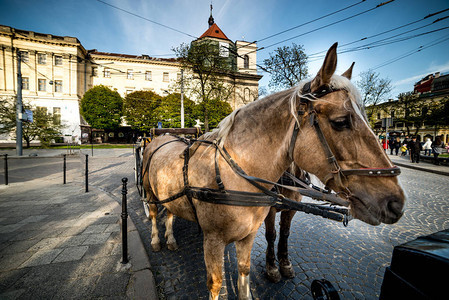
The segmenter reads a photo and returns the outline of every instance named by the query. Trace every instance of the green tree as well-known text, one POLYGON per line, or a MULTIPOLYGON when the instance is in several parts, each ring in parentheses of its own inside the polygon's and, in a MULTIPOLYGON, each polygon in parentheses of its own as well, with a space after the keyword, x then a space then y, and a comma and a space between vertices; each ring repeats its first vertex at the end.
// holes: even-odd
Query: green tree
POLYGON ((123 114, 126 121, 128 125, 135 129, 142 131, 147 131, 156 126, 156 125, 159 120, 158 116, 155 111, 161 105, 162 101, 162 97, 159 95, 151 91, 136 91, 127 95, 124 100, 123 107, 123 114))
POLYGON ((81 100, 81 114, 84 118, 93 128, 102 129, 115 129, 120 126, 122 113, 123 101, 118 92, 114 91, 103 85, 99 85, 92 88, 86 92, 81 100))
POLYGON ((285 46, 277 48, 274 52, 269 54, 269 58, 264 60, 264 69, 271 74, 269 86, 275 89, 275 90, 289 88, 294 86, 302 80, 308 77, 308 58, 304 51, 303 46, 293 43, 292 46, 285 46))
POLYGON ((197 99, 197 104, 202 104, 196 110, 200 119, 204 122, 205 132, 209 131, 212 105, 212 103, 219 103, 219 101, 227 101, 231 96, 235 86, 234 81, 222 79, 234 72, 234 65, 229 57, 234 56, 230 48, 231 55, 227 57, 220 55, 219 42, 212 40, 203 39, 192 42, 190 45, 182 44, 173 50, 177 56, 182 68, 189 71, 184 78, 184 88, 191 98, 197 99))
POLYGON ((386 99, 390 94, 392 90, 391 80, 387 78, 381 78, 379 73, 377 73, 371 70, 366 71, 359 74, 360 80, 356 82, 357 86, 359 87, 362 98, 362 102, 363 106, 373 105, 374 107, 378 104, 386 100, 386 99))
POLYGON ((13 96, 12 98, 2 97, 0 100, 0 134, 8 134, 14 131, 15 131, 16 123, 16 110, 15 99, 13 96))
MULTIPOLYGON (((161 104, 156 108, 154 113, 157 117, 157 120, 162 122, 164 128, 180 128, 181 124, 181 115, 180 111, 181 103, 181 96, 178 92, 173 94, 170 94, 162 99, 161 104)), ((184 117, 185 127, 191 127, 196 124, 194 119, 198 116, 194 114, 195 103, 191 100, 184 96, 183 103, 184 101, 184 117)))
POLYGON ((202 102, 195 106, 195 110, 194 115, 202 116, 203 111, 208 111, 209 115, 209 128, 214 128, 218 126, 219 122, 232 112, 232 108, 227 101, 222 101, 218 99, 212 99, 207 102, 202 102), (203 107, 207 104, 207 108, 203 107))
MULTIPOLYGON (((60 136, 62 130, 65 126, 56 118, 52 114, 48 113, 46 108, 36 108, 25 102, 23 102, 23 110, 31 110, 33 113, 33 122, 25 121, 22 122, 22 136, 26 143, 26 147, 30 148, 30 142, 38 139, 43 147, 47 147, 50 145, 51 141, 60 136)), ((0 134, 12 134, 14 139, 16 139, 16 113, 15 98, 1 99, 0 112, 0 134)))
POLYGON ((435 131, 435 136, 438 129, 439 128, 449 125, 449 97, 445 96, 447 97, 445 97, 439 101, 434 102, 432 106, 430 108, 426 118, 425 123, 433 126, 435 131))

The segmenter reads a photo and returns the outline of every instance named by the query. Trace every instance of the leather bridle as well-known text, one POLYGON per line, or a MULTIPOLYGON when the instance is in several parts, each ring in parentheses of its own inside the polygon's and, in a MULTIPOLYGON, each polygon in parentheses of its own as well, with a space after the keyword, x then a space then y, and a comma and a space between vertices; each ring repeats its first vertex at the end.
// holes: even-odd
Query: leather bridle
POLYGON ((387 177, 398 176, 401 172, 399 167, 395 166, 388 168, 372 168, 350 169, 342 170, 331 149, 321 129, 313 103, 310 98, 316 99, 321 98, 331 93, 343 90, 341 89, 334 89, 330 86, 324 85, 318 88, 316 92, 311 92, 311 82, 307 82, 304 86, 301 92, 299 107, 297 112, 298 120, 294 120, 295 123, 288 151, 289 158, 293 161, 293 153, 303 116, 304 116, 307 108, 310 125, 314 127, 316 133, 320 141, 330 168, 330 172, 324 179, 324 183, 327 188, 329 181, 333 180, 337 187, 343 191, 339 192, 345 194, 347 199, 352 193, 344 182, 347 182, 347 176, 356 176, 387 177))

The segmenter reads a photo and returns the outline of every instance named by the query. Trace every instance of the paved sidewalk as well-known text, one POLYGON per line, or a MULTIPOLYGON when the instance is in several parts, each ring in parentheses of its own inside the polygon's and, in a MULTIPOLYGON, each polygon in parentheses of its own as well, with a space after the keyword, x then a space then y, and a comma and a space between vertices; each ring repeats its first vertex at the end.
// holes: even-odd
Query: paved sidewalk
POLYGON ((0 186, 0 299, 130 299, 157 299, 156 287, 147 254, 133 222, 128 217, 128 248, 130 263, 121 264, 122 254, 120 220, 121 208, 116 198, 90 185, 89 192, 85 193, 80 168, 68 174, 69 181, 67 185, 62 184, 60 172, 36 179, 0 186))
POLYGON ((443 175, 449 176, 449 166, 437 165, 435 165, 431 163, 422 161, 419 163, 412 163, 410 160, 410 156, 400 156, 392 155, 388 154, 388 156, 392 161, 395 164, 400 167, 404 167, 422 171, 443 175))

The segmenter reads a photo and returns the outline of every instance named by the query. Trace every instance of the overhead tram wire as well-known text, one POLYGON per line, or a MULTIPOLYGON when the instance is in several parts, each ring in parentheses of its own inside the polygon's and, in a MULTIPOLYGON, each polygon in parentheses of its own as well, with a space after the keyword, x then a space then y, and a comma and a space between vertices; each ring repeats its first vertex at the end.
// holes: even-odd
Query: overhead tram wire
MULTIPOLYGON (((375 34, 371 36, 361 38, 361 39, 344 44, 340 45, 340 48, 359 42, 385 34, 389 33, 408 26, 421 22, 432 16, 445 12, 449 10, 449 8, 448 8, 438 12, 430 14, 422 18, 417 20, 397 27, 375 34)), ((327 50, 323 50, 323 51, 318 52, 308 55, 308 57, 316 56, 327 52, 327 50)), ((446 17, 440 18, 435 20, 431 23, 425 26, 427 26, 436 23, 445 19, 449 17, 447 15, 446 17)), ((419 29, 423 27, 418 28, 419 29)))
MULTIPOLYGON (((251 43, 256 43, 261 42, 274 37, 290 31, 301 27, 307 25, 325 18, 343 11, 358 5, 362 3, 367 1, 368 0, 363 0, 356 3, 343 8, 327 14, 301 24, 284 30, 279 32, 263 38, 255 41, 251 43)), ((247 45, 243 45, 238 48, 244 47, 247 45)))
MULTIPOLYGON (((444 27, 429 31, 417 34, 407 36, 395 39, 392 39, 399 36, 425 27, 433 24, 429 24, 424 26, 390 37, 386 38, 376 41, 363 45, 358 46, 353 48, 345 49, 338 51, 338 54, 342 54, 375 48, 400 42, 405 41, 422 36, 438 32, 444 30, 449 29, 449 26, 444 27)), ((319 56, 312 57, 309 61, 313 62, 324 58, 324 54, 319 56)), ((449 18, 449 15, 448 17, 445 18, 449 18)))
POLYGON ((442 37, 424 45, 422 45, 414 49, 396 57, 389 60, 385 62, 370 69, 371 70, 375 70, 383 67, 403 59, 414 54, 421 52, 421 51, 439 44, 449 40, 449 35, 445 35, 447 36, 442 37))
POLYGON ((126 13, 132 15, 136 17, 152 23, 171 30, 190 37, 197 39, 197 37, 188 33, 182 31, 155 21, 139 15, 130 11, 124 9, 111 4, 106 2, 102 0, 96 0, 99 2, 106 5, 126 13))
POLYGON ((390 1, 383 2, 370 9, 361 12, 348 17, 342 19, 317 28, 298 35, 292 37, 275 43, 269 45, 264 47, 261 47, 255 50, 251 51, 245 54, 249 54, 254 52, 263 50, 274 46, 294 39, 320 30, 331 26, 348 20, 364 14, 372 11, 376 9, 389 4, 395 1, 396 0, 388 0, 390 1))

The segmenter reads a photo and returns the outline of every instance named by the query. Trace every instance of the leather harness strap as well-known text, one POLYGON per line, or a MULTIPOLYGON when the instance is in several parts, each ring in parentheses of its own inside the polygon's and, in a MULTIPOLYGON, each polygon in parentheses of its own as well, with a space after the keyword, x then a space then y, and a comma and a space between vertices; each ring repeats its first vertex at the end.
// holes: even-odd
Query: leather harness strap
MULTIPOLYGON (((170 202, 183 196, 187 196, 189 202, 192 207, 197 223, 198 219, 193 201, 193 198, 210 203, 238 206, 273 206, 284 209, 294 209, 336 220, 341 221, 346 225, 349 219, 349 213, 347 209, 320 206, 315 204, 297 202, 287 198, 281 194, 267 188, 263 185, 279 187, 297 192, 305 196, 343 206, 349 206, 349 200, 340 198, 338 194, 330 193, 329 189, 323 190, 313 185, 309 182, 300 180, 294 176, 286 172, 286 176, 290 178, 295 184, 287 185, 248 175, 232 158, 226 149, 216 141, 196 140, 188 140, 177 136, 177 139, 162 144, 152 152, 145 166, 142 178, 149 167, 151 158, 157 151, 168 143, 180 141, 187 144, 184 154, 184 160, 183 173, 184 187, 182 191, 164 200, 158 201, 147 201, 151 204, 161 204, 170 202), (188 166, 190 158, 190 147, 196 142, 212 144, 215 148, 214 162, 215 166, 215 178, 218 189, 190 187, 188 177, 188 166), (220 175, 218 159, 222 156, 234 172, 263 193, 256 193, 240 191, 226 190, 220 175)), ((326 85, 322 86, 315 92, 311 93, 311 81, 304 85, 301 93, 297 119, 295 123, 287 154, 290 160, 294 160, 293 154, 301 123, 307 107, 309 122, 314 128, 321 143, 331 170, 324 180, 325 186, 331 180, 335 181, 336 185, 344 190, 343 194, 348 198, 352 194, 344 182, 347 176, 396 176, 400 175, 400 169, 396 166, 389 168, 349 169, 342 171, 321 129, 313 105, 313 101, 309 98, 318 99, 328 94, 339 90, 326 85)))

